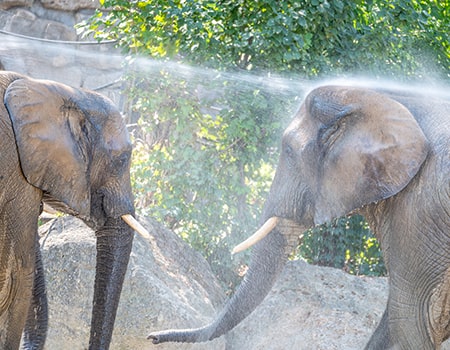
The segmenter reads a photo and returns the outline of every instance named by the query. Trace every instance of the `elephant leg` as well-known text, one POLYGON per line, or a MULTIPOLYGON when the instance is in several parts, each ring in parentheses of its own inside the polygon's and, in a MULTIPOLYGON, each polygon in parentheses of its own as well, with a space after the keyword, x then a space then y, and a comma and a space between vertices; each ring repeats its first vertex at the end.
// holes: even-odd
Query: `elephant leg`
POLYGON ((31 302, 22 338, 22 343, 23 349, 32 350, 43 350, 46 337, 48 324, 48 308, 46 292, 44 271, 40 248, 38 240, 36 240, 36 245, 35 250, 36 254, 36 263, 32 296, 31 302))
POLYGON ((17 350, 19 347, 23 329, 26 321, 27 312, 29 308, 32 295, 34 268, 34 254, 27 253, 27 255, 23 254, 17 257, 17 251, 10 246, 0 245, 0 265, 2 269, 0 273, 0 349, 9 350, 17 350))
POLYGON ((411 293, 408 298, 412 304, 409 305, 405 304, 405 300, 403 299, 399 302, 396 300, 391 300, 391 306, 389 312, 389 325, 390 341, 393 345, 393 349, 406 350, 412 349, 431 350, 435 350, 436 346, 429 332, 430 327, 427 318, 428 312, 426 303, 423 299, 422 302, 417 295, 411 293))
POLYGON ((390 349, 389 338, 389 317, 388 308, 386 308, 383 314, 382 318, 375 331, 372 335, 368 343, 365 348, 365 350, 379 350, 390 349))
POLYGON ((35 244, 39 211, 39 205, 34 206, 31 204, 40 202, 40 191, 30 186, 22 188, 21 192, 16 192, 23 195, 26 200, 17 195, 0 205, 0 350, 15 350, 19 349, 22 335, 31 301, 35 274, 35 244))
POLYGON ((403 291, 401 301, 394 296, 390 296, 387 309, 386 309, 380 322, 365 348, 365 350, 382 350, 386 349, 393 350, 408 350, 413 349, 430 350, 434 350, 438 348, 429 334, 429 329, 428 322, 425 318, 427 314, 427 308, 426 303, 420 303, 418 297, 411 295, 406 298, 410 300, 411 304, 405 304, 405 297, 408 294, 403 291))
MULTIPOLYGON (((394 256, 390 256, 389 287, 389 297, 386 315, 388 332, 384 333, 389 337, 389 348, 405 350, 413 349, 430 350, 439 349, 444 339, 448 337, 448 327, 450 320, 450 262, 448 258, 448 245, 438 243, 446 241, 442 238, 434 240, 423 241, 415 237, 411 237, 412 242, 416 242, 414 249, 407 250, 401 249, 401 240, 396 244, 391 244, 391 252, 396 252, 400 258, 393 264, 394 256), (439 262, 432 257, 440 257, 439 262)), ((422 233, 422 237, 431 237, 431 234, 422 233)), ((381 327, 386 328, 386 324, 381 327)))

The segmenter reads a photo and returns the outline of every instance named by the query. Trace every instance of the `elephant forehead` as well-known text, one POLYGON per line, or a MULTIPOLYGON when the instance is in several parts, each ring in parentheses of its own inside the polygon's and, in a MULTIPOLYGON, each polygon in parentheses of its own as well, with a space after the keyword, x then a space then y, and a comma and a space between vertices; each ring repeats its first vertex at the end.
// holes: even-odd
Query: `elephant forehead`
POLYGON ((344 106, 357 103, 356 104, 362 107, 370 109, 372 107, 377 104, 381 106, 384 99, 385 101, 386 96, 368 88, 348 86, 330 85, 318 87, 309 94, 305 99, 305 103, 309 110, 315 104, 322 102, 326 102, 328 108, 336 107, 337 111, 344 106))
POLYGON ((311 139, 316 133, 318 128, 317 123, 307 116, 305 112, 305 108, 303 106, 296 116, 285 130, 283 136, 283 140, 289 144, 296 149, 302 149, 311 139))
POLYGON ((104 128, 104 140, 109 149, 114 150, 131 150, 131 143, 128 131, 127 132, 126 126, 120 114, 117 112, 110 116, 104 128))

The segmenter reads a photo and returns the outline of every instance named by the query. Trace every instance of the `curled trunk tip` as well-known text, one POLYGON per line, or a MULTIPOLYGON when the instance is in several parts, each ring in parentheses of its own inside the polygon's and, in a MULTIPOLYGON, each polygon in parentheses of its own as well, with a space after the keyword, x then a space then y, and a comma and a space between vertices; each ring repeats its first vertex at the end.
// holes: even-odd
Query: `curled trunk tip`
POLYGON ((222 334, 213 335, 213 333, 210 326, 200 328, 193 329, 167 330, 150 333, 147 337, 148 340, 152 340, 152 344, 158 344, 168 342, 176 342, 191 343, 204 342, 216 338, 222 334))

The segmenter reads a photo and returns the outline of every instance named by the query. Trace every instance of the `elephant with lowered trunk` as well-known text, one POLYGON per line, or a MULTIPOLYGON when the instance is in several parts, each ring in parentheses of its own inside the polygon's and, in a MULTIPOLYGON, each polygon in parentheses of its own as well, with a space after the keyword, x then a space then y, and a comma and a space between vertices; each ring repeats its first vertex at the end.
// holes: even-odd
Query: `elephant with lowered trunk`
POLYGON ((268 293, 280 272, 300 233, 309 227, 352 212, 358 212, 364 215, 380 241, 389 275, 389 297, 385 311, 380 323, 367 345, 366 349, 437 349, 450 334, 450 97, 436 98, 426 92, 422 94, 397 90, 373 89, 343 86, 322 86, 311 91, 283 135, 281 155, 272 186, 263 211, 263 228, 235 251, 242 249, 256 242, 247 274, 236 292, 213 322, 199 329, 171 330, 151 333, 149 337, 155 343, 171 341, 186 342, 206 341, 220 336, 229 331, 254 310, 268 293))
POLYGON ((136 227, 140 225, 133 219, 134 209, 129 173, 131 149, 128 133, 119 112, 109 100, 96 93, 81 89, 75 89, 55 82, 33 79, 11 72, 0 72, 0 92, 3 102, 0 109, 0 348, 10 350, 19 349, 22 336, 24 349, 43 349, 47 330, 47 303, 42 263, 37 234, 38 218, 44 202, 61 211, 81 218, 97 233, 97 262, 89 349, 108 349, 110 342, 118 303, 132 245, 133 230, 125 221, 136 227))

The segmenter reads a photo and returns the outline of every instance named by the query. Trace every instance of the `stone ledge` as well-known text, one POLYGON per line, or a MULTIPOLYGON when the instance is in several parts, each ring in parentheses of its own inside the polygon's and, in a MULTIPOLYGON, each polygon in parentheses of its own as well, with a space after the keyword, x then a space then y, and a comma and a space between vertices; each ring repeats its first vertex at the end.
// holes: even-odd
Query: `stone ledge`
POLYGON ((66 11, 76 11, 82 9, 95 9, 100 7, 100 4, 98 0, 79 0, 75 1, 67 0, 42 0, 40 1, 45 8, 66 11))

